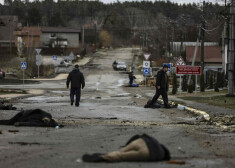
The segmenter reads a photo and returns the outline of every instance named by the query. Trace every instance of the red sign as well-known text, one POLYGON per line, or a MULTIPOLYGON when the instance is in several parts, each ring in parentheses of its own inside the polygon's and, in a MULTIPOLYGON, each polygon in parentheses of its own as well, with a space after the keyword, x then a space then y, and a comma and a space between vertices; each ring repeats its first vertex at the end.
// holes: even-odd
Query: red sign
POLYGON ((201 73, 201 67, 199 66, 177 66, 176 69, 176 74, 181 74, 196 75, 200 75, 201 73))

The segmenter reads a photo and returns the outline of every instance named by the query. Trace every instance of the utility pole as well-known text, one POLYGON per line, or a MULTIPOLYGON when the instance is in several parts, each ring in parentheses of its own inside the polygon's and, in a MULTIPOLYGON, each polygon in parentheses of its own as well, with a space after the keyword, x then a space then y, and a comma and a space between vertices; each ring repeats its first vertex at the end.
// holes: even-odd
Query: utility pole
POLYGON ((231 0, 230 6, 229 9, 229 42, 228 59, 228 92, 227 96, 230 97, 235 96, 234 93, 234 65, 235 47, 235 27, 235 0, 231 0))
POLYGON ((84 25, 82 28, 82 47, 84 47, 84 25))
POLYGON ((227 70, 226 66, 227 62, 227 40, 224 39, 227 39, 227 32, 226 34, 227 30, 227 22, 224 23, 224 28, 222 34, 222 65, 223 73, 226 73, 226 68, 227 70))
POLYGON ((203 1, 203 11, 202 18, 201 33, 201 70, 203 74, 204 70, 204 46, 205 32, 205 23, 204 19, 205 13, 204 9, 205 5, 205 1, 203 1))

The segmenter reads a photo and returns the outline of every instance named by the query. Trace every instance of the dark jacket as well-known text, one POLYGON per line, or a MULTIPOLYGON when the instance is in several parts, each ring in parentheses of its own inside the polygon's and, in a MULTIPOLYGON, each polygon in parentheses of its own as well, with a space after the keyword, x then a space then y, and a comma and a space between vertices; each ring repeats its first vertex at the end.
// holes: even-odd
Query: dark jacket
POLYGON ((13 117, 9 120, 0 120, 0 125, 14 125, 16 122, 19 123, 19 126, 35 126, 50 127, 54 127, 58 125, 56 121, 52 119, 52 115, 40 109, 36 109, 34 110, 28 110, 22 111, 18 113, 13 117), (42 119, 46 117, 50 119, 50 122, 48 123, 44 123, 42 119))
POLYGON ((165 72, 162 70, 161 70, 157 73, 156 86, 156 87, 160 86, 160 89, 168 90, 168 85, 167 76, 166 72, 165 72))
POLYGON ((76 69, 76 68, 70 72, 67 78, 67 82, 66 83, 68 87, 70 82, 71 82, 71 87, 74 88, 82 88, 80 87, 84 88, 85 86, 85 80, 82 72, 79 71, 79 69, 76 69))
POLYGON ((171 157, 170 154, 169 150, 163 145, 159 143, 156 139, 148 135, 144 134, 142 135, 136 135, 134 136, 128 141, 126 145, 127 145, 133 141, 138 139, 140 138, 144 140, 148 147, 150 155, 149 161, 157 161, 170 160, 171 157))

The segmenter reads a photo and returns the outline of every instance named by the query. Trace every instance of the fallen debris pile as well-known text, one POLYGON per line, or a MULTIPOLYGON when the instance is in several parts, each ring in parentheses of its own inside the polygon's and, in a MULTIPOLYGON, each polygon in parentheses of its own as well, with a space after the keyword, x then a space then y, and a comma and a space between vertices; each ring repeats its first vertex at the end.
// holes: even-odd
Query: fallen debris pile
MULTIPOLYGON (((157 85, 156 84, 156 78, 152 78, 154 77, 150 78, 146 78, 146 86, 149 87, 157 85)), ((144 80, 140 82, 139 85, 140 86, 145 86, 145 80, 144 80)))
POLYGON ((12 104, 6 105, 5 106, 4 102, 0 102, 0 110, 14 110, 18 109, 15 107, 14 108, 12 104))

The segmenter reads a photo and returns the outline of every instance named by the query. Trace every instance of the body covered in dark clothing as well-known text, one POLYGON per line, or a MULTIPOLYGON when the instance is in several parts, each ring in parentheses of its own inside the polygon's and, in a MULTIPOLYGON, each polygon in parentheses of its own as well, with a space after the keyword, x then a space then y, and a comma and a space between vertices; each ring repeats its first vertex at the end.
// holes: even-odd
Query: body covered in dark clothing
POLYGON ((106 154, 101 154, 83 155, 83 161, 88 162, 111 162, 130 161, 138 161, 136 162, 143 161, 159 161, 170 160, 170 153, 168 149, 157 141, 156 139, 148 135, 144 134, 142 135, 136 135, 131 138, 123 148, 118 151, 111 152, 106 154))
POLYGON ((25 110, 18 113, 15 116, 8 120, 0 120, 0 125, 7 125, 24 126, 32 126, 49 127, 53 127, 58 126, 58 123, 54 120, 52 118, 51 114, 48 113, 40 109, 36 109, 34 110, 25 110))
POLYGON ((163 145, 159 143, 156 139, 146 134, 142 134, 144 135, 136 135, 131 138, 127 143, 126 146, 132 142, 140 138, 144 140, 148 147, 149 153, 149 161, 155 161, 170 160, 170 153, 168 149, 163 145))

